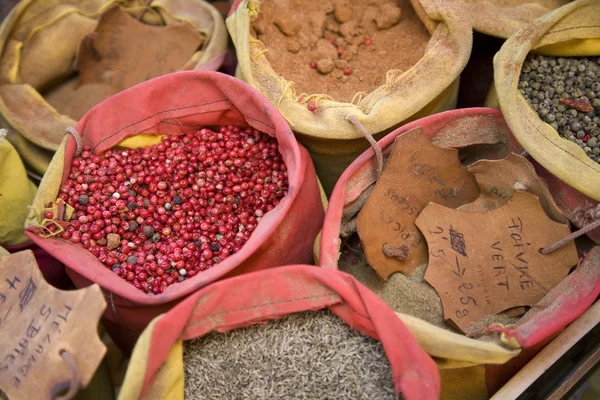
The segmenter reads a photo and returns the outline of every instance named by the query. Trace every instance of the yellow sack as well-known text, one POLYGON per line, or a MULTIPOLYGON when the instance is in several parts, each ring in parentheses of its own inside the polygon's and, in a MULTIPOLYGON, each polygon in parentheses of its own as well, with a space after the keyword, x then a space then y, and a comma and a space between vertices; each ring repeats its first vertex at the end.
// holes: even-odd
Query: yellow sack
POLYGON ((596 201, 600 201, 600 165, 589 158, 577 144, 561 137, 551 126, 542 121, 520 93, 518 87, 520 72, 527 54, 532 51, 541 54, 555 56, 600 56, 600 3, 596 0, 578 0, 540 18, 524 29, 508 39, 494 59, 494 83, 499 105, 512 132, 526 151, 547 170, 573 188, 596 201))
POLYGON ((318 175, 327 194, 330 194, 338 178, 348 165, 369 146, 360 132, 346 119, 353 115, 377 140, 401 125, 424 116, 455 108, 460 74, 469 59, 472 43, 472 32, 468 16, 455 2, 442 2, 431 0, 411 0, 411 4, 431 35, 425 54, 413 67, 405 71, 391 69, 387 72, 385 84, 367 94, 358 92, 353 103, 338 102, 326 95, 310 94, 299 96, 294 89, 293 83, 278 75, 273 69, 266 56, 264 44, 253 37, 250 28, 251 23, 260 13, 260 2, 256 0, 243 0, 226 21, 228 29, 235 45, 238 59, 238 76, 256 88, 274 104, 287 120, 299 140, 310 152, 318 175), (314 114, 306 107, 309 100, 316 102, 318 114, 314 114))
POLYGON ((488 35, 506 39, 516 32, 543 15, 568 3, 573 0, 514 0, 510 1, 504 0, 464 0, 465 7, 471 18, 474 31, 480 32, 488 35))
MULTIPOLYGON (((0 25, 0 128, 9 129, 8 140, 17 148, 29 170, 43 175, 64 134, 65 129, 77 123, 71 117, 59 113, 42 95, 48 89, 67 82, 75 74, 74 65, 75 55, 83 38, 95 29, 99 18, 110 7, 117 5, 133 16, 150 25, 170 25, 181 22, 186 22, 192 25, 205 40, 200 50, 193 54, 183 69, 196 69, 226 50, 227 35, 223 19, 215 8, 203 0, 182 1, 178 0, 76 0, 65 2, 58 0, 22 0, 0 25)), ((111 96, 112 92, 105 90, 103 97, 111 96)))
POLYGON ((18 154, 13 146, 4 138, 6 134, 6 130, 0 130, 0 245, 7 246, 21 245, 29 240, 24 234, 24 225, 25 219, 28 213, 28 207, 32 202, 36 192, 36 186, 29 180, 23 164, 18 154))

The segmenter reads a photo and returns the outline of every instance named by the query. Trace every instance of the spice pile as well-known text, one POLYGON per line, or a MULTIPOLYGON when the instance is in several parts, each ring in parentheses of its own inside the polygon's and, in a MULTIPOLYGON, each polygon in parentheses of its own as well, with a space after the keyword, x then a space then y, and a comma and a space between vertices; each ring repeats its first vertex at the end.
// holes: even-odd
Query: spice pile
MULTIPOLYGON (((274 208, 287 193, 288 184, 286 167, 278 150, 277 141, 266 134, 252 129, 227 126, 216 132, 209 129, 180 136, 164 136, 160 144, 134 150, 122 149, 107 150, 102 156, 93 154, 87 146, 79 157, 73 159, 70 173, 58 196, 76 209, 73 219, 62 234, 62 238, 82 245, 117 275, 148 294, 160 294, 169 285, 190 278, 220 262, 241 249, 265 213, 274 208)), ((46 211, 45 218, 53 219, 52 211, 46 211)))
POLYGON ((299 91, 312 94, 325 93, 336 100, 349 102, 358 91, 370 92, 385 82, 387 71, 394 69, 406 70, 413 66, 423 55, 429 39, 429 34, 408 1, 372 0, 349 1, 345 0, 291 0, 284 2, 267 0, 262 2, 260 15, 252 24, 253 35, 263 42, 268 50, 266 55, 276 72, 285 78, 294 82, 299 91))
POLYGON ((196 399, 231 399, 235 398, 256 399, 396 399, 391 368, 380 343, 354 330, 329 311, 296 313, 267 324, 232 331, 225 334, 215 333, 184 343, 185 398, 196 399))
POLYGON ((600 163, 600 59, 582 58, 562 58, 529 55, 525 62, 520 75, 519 89, 521 93, 541 119, 552 126, 561 136, 578 144, 592 160, 600 163))

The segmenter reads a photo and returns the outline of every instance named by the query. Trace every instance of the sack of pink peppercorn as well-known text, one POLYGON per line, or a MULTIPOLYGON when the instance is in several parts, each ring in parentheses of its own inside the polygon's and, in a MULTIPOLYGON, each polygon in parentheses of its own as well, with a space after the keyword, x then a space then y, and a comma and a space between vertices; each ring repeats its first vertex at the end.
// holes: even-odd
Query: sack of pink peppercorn
POLYGON ((28 237, 66 265, 68 274, 78 288, 97 282, 103 289, 108 302, 104 325, 118 345, 126 351, 130 350, 141 332, 154 317, 168 310, 185 297, 216 280, 256 270, 294 263, 311 263, 313 241, 321 227, 324 214, 318 181, 309 154, 295 139, 290 128, 281 115, 266 99, 250 86, 235 78, 215 72, 184 71, 156 78, 128 89, 106 100, 90 110, 65 137, 41 183, 26 223, 28 237), (60 234, 69 222, 74 208, 58 200, 61 186, 68 179, 76 152, 88 146, 92 154, 99 156, 111 148, 136 149, 161 143, 161 135, 200 135, 203 127, 221 127, 229 125, 252 128, 275 139, 287 171, 288 191, 273 209, 265 213, 241 248, 210 268, 198 271, 150 296, 114 272, 79 243, 64 239, 60 234), (52 215, 47 215, 48 207, 52 208, 52 215))

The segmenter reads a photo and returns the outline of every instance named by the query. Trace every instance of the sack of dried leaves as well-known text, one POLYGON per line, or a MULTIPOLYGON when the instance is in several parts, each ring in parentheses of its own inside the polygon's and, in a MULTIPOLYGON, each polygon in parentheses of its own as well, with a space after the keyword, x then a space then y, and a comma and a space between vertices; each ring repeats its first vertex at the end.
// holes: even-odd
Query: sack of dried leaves
POLYGON ((150 324, 136 345, 120 395, 120 399, 157 398, 184 399, 228 399, 238 398, 257 399, 275 398, 280 399, 353 398, 396 399, 400 393, 407 399, 435 399, 439 397, 439 376, 434 362, 418 345, 408 329, 376 295, 347 274, 309 266, 296 265, 255 272, 219 282, 204 288, 150 324))

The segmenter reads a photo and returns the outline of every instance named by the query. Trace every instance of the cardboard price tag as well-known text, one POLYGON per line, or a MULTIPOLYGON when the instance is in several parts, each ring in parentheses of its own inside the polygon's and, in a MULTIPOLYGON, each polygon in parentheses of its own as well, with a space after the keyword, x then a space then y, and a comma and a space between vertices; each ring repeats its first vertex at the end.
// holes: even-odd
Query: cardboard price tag
POLYGON ((153 26, 142 23, 129 15, 116 5, 109 9, 101 16, 95 31, 89 34, 81 41, 75 63, 75 69, 79 71, 79 85, 90 83, 105 83, 121 90, 158 76, 180 70, 192 56, 202 43, 202 38, 190 24, 184 23, 167 26, 153 26))
POLYGON ((556 222, 567 223, 567 220, 554 202, 548 188, 539 180, 532 164, 522 156, 516 154, 512 154, 505 158, 497 160, 480 160, 468 167, 468 171, 474 175, 481 190, 480 197, 472 203, 470 203, 457 209, 468 212, 484 212, 498 208, 507 203, 517 190, 525 191, 538 197, 543 208, 547 215, 556 222))
POLYGON ((40 272, 33 254, 30 250, 0 257, 0 333, 3 339, 0 343, 0 389, 11 399, 51 399, 76 384, 76 389, 88 385, 106 352, 106 348, 99 338, 97 331, 98 322, 107 305, 98 284, 77 291, 61 291, 47 284, 40 272), (72 366, 68 359, 75 361, 72 366), (70 370, 75 365, 76 371, 70 370))
POLYGON ((486 315, 494 315, 508 309, 520 306, 532 306, 567 276, 570 269, 578 263, 578 255, 573 241, 548 255, 542 255, 538 250, 552 244, 570 234, 569 226, 549 220, 537 197, 518 190, 503 207, 484 213, 468 213, 433 204, 428 205, 417 218, 416 224, 426 237, 430 257, 425 279, 437 292, 442 300, 445 318, 451 320, 462 330, 486 315))
POLYGON ((408 275, 419 266, 428 262, 427 246, 422 235, 414 224, 415 219, 421 210, 431 201, 454 208, 473 201, 479 196, 479 189, 475 177, 466 170, 460 163, 457 150, 440 148, 432 144, 424 135, 421 128, 416 128, 398 137, 395 141, 389 158, 369 197, 357 217, 357 230, 368 262, 384 280, 397 270, 408 275), (395 251, 404 252, 402 260, 395 256, 387 256, 395 251))

